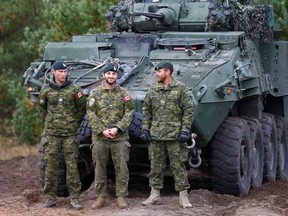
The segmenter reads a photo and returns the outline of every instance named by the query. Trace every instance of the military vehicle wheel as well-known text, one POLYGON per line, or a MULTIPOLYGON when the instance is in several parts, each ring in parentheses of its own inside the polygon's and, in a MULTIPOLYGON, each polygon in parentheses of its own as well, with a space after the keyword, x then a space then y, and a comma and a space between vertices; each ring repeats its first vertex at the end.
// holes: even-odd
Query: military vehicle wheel
POLYGON ((225 193, 234 195, 239 196, 243 196, 248 194, 250 189, 251 184, 252 166, 252 141, 250 137, 250 132, 249 127, 246 121, 240 118, 236 117, 229 117, 224 120, 221 125, 218 129, 213 138, 211 145, 211 178, 213 190, 218 193, 225 194, 225 193))
POLYGON ((276 180, 277 163, 277 140, 276 127, 275 120, 273 115, 264 112, 260 121, 262 125, 263 142, 264 148, 264 163, 263 180, 264 182, 268 182, 276 180))
POLYGON ((263 177, 264 155, 263 136, 262 134, 261 125, 259 121, 255 118, 251 117, 244 117, 244 118, 247 122, 250 128, 250 134, 252 142, 252 169, 251 186, 254 188, 260 187, 262 185, 263 177))
POLYGON ((80 144, 84 143, 87 144, 91 144, 92 142, 92 130, 88 119, 88 115, 86 114, 80 126, 77 131, 77 139, 79 140, 80 144))
POLYGON ((129 128, 129 135, 130 143, 137 144, 141 144, 145 143, 140 139, 140 136, 142 132, 142 113, 136 112, 134 112, 133 117, 131 124, 129 128))
POLYGON ((278 148, 278 152, 277 159, 278 157, 277 164, 277 174, 276 178, 279 179, 283 179, 288 180, 288 150, 287 133, 287 129, 286 122, 284 118, 279 116, 275 116, 276 125, 277 135, 278 148))
POLYGON ((140 173, 147 172, 147 170, 150 170, 150 162, 148 158, 148 151, 147 144, 139 138, 142 132, 142 113, 136 112, 134 112, 132 121, 129 130, 129 142, 134 147, 130 149, 130 159, 128 165, 129 165, 129 169, 130 175, 136 175, 140 173))

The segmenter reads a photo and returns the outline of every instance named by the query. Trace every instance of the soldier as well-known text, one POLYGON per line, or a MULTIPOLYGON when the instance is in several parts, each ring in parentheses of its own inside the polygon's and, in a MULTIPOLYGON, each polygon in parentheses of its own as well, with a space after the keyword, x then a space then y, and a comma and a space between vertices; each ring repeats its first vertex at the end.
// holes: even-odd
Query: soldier
POLYGON ((175 181, 175 190, 179 192, 179 203, 184 208, 192 207, 189 201, 187 191, 190 186, 188 181, 185 163, 188 158, 188 147, 187 142, 191 136, 191 129, 193 118, 193 105, 191 97, 187 87, 172 77, 173 65, 168 61, 161 61, 155 69, 157 78, 157 83, 153 85, 147 93, 142 107, 143 117, 143 124, 142 133, 140 137, 143 141, 150 142, 148 148, 151 165, 151 170, 149 176, 149 184, 151 188, 151 193, 149 198, 141 203, 146 206, 163 204, 162 203, 159 190, 163 188, 164 173, 167 156, 169 157, 171 170, 175 181))
POLYGON ((97 199, 91 208, 100 208, 107 204, 108 204, 107 193, 107 173, 106 168, 109 158, 110 152, 112 158, 115 170, 116 186, 116 193, 118 205, 121 208, 126 208, 128 205, 124 197, 128 195, 128 187, 129 173, 127 165, 129 158, 129 149, 130 145, 128 141, 128 129, 132 120, 134 107, 133 101, 126 91, 116 83, 118 75, 117 68, 112 64, 108 64, 102 69, 104 79, 101 85, 90 92, 87 108, 87 112, 92 130, 92 155, 95 166, 95 184, 97 199))
POLYGON ((46 166, 44 191, 46 199, 46 201, 42 207, 51 207, 56 205, 56 197, 58 185, 57 181, 59 161, 59 153, 63 151, 67 170, 66 178, 68 190, 71 198, 71 206, 76 209, 81 209, 82 207, 78 199, 80 194, 81 184, 77 164, 77 159, 79 154, 78 149, 78 143, 76 139, 76 135, 77 129, 80 125, 86 112, 86 99, 80 88, 67 79, 67 67, 65 63, 61 61, 56 61, 52 67, 53 79, 50 80, 48 85, 43 86, 38 98, 39 100, 38 107, 41 114, 45 120, 44 126, 46 141, 43 147, 43 155, 46 166))

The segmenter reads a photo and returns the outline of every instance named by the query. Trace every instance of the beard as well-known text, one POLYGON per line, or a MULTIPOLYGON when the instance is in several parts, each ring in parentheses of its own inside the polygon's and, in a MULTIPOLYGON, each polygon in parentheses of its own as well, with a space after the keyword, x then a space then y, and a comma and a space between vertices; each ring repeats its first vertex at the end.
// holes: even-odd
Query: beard
POLYGON ((109 85, 115 85, 116 83, 116 79, 105 79, 105 82, 109 85))
POLYGON ((160 83, 164 83, 165 79, 166 78, 161 77, 157 77, 157 82, 160 83))
POLYGON ((111 89, 115 87, 114 86, 117 84, 116 80, 118 80, 114 78, 113 80, 113 78, 109 78, 105 77, 104 80, 106 84, 105 84, 107 88, 111 89))

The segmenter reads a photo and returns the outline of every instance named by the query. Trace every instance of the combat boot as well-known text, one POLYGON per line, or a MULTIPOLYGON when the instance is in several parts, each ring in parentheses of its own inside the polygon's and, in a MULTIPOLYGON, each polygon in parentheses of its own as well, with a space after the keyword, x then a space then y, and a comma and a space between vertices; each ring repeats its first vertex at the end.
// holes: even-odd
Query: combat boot
POLYGON ((179 201, 180 205, 184 208, 191 208, 192 206, 188 198, 188 195, 187 190, 182 190, 184 191, 180 191, 179 194, 179 201))
POLYGON ((119 208, 123 209, 127 207, 128 207, 128 205, 124 197, 119 196, 118 198, 117 196, 117 201, 119 208))
POLYGON ((80 204, 78 199, 71 199, 70 203, 72 208, 77 209, 78 209, 78 210, 82 208, 82 205, 80 204))
POLYGON ((46 199, 45 203, 41 206, 43 207, 46 208, 52 207, 56 205, 56 200, 54 199, 46 199))
POLYGON ((92 206, 92 209, 99 208, 101 208, 108 204, 108 201, 106 197, 98 197, 96 201, 92 206))
POLYGON ((152 188, 151 191, 150 195, 148 199, 142 202, 142 205, 148 206, 151 205, 161 205, 162 203, 162 201, 160 195, 160 190, 158 189, 152 188))

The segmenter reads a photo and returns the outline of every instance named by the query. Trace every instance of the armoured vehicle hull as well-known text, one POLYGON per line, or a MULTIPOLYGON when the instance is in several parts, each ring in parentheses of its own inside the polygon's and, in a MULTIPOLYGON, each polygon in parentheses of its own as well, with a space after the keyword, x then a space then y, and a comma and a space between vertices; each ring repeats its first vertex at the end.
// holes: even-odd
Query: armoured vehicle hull
MULTIPOLYGON (((65 60, 69 66, 69 78, 80 85, 86 95, 101 82, 101 68, 110 61, 119 66, 121 77, 117 82, 128 90, 135 103, 135 114, 129 131, 131 144, 130 171, 132 175, 141 172, 149 173, 149 163, 147 149, 148 144, 142 142, 139 138, 142 120, 141 112, 143 100, 148 89, 156 80, 154 74, 154 65, 164 59, 172 62, 174 66, 173 77, 186 84, 190 88, 195 108, 195 113, 192 131, 198 137, 192 136, 189 145, 189 158, 187 162, 187 169, 208 170, 214 192, 231 194, 239 196, 247 195, 251 188, 260 186, 265 182, 279 178, 288 180, 288 154, 287 131, 288 93, 287 87, 288 41, 272 40, 271 31, 268 21, 269 16, 263 18, 267 25, 262 23, 262 29, 259 33, 259 24, 251 28, 237 24, 237 20, 245 8, 253 8, 252 12, 256 14, 263 9, 269 11, 266 7, 253 7, 234 1, 181 1, 161 0, 148 2, 130 2, 120 1, 119 5, 112 7, 107 16, 111 23, 111 33, 75 36, 68 42, 51 42, 45 48, 43 62, 33 62, 24 75, 24 86, 35 102, 41 88, 51 77, 50 69, 54 61, 60 59, 65 60)), ((78 131, 81 156, 79 160, 79 168, 84 190, 88 188, 93 181, 94 173, 89 147, 91 143, 91 128, 86 117, 78 131)), ((61 182, 58 195, 68 195, 65 186, 65 166, 63 163, 60 174, 61 182)), ((40 159, 41 182, 44 183, 45 162, 40 159)), ((242 14, 242 23, 250 20, 242 14)), ((44 134, 42 143, 46 140, 44 134)))

